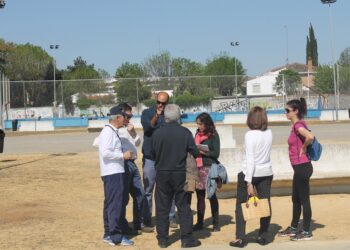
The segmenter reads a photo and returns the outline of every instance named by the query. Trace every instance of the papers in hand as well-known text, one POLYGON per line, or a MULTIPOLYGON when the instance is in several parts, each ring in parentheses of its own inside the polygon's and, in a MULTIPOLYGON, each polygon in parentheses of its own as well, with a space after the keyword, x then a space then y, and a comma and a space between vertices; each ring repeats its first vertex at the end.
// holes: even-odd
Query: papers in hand
POLYGON ((208 152, 209 150, 209 149, 208 145, 202 144, 198 144, 196 145, 198 149, 204 152, 208 152))

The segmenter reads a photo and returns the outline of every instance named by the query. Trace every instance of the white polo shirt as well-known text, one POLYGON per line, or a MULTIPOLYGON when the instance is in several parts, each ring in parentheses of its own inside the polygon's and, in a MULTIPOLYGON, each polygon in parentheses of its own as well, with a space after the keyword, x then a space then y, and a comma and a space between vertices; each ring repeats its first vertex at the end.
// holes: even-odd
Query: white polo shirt
POLYGON ((101 132, 99 136, 99 149, 100 171, 100 175, 105 176, 114 174, 119 173, 125 173, 124 166, 124 161, 122 148, 120 139, 117 135, 118 131, 113 125, 109 124, 104 127, 101 132))

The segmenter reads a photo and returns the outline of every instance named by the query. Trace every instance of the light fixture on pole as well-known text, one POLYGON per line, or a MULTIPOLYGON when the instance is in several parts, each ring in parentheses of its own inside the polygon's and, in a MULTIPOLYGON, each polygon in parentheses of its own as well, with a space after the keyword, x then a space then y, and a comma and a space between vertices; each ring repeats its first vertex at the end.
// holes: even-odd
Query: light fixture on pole
MULTIPOLYGON (((234 67, 235 73, 235 91, 236 97, 237 99, 238 93, 238 86, 237 71, 237 61, 236 56, 234 57, 235 59, 234 65, 235 69, 234 67)), ((236 47, 234 46, 239 46, 239 42, 231 42, 230 45, 236 47)))
MULTIPOLYGON (((54 91, 54 100, 53 105, 55 110, 54 113, 56 112, 57 101, 56 96, 56 61, 54 56, 53 58, 53 62, 54 60, 53 67, 54 70, 53 75, 54 91)), ((59 49, 59 45, 50 45, 50 49, 59 49)))
POLYGON ((4 8, 6 4, 5 0, 0 0, 0 8, 4 8))
POLYGON ((339 100, 338 102, 335 100, 339 99, 339 96, 337 94, 337 88, 336 73, 334 57, 334 53, 332 35, 333 37, 332 27, 331 8, 331 4, 335 3, 338 0, 322 0, 320 1, 324 4, 328 4, 329 8, 329 14, 330 32, 331 51, 332 60, 333 76, 334 94, 334 107, 336 112, 335 114, 336 118, 334 119, 338 121, 338 107, 337 103, 339 103, 339 100))

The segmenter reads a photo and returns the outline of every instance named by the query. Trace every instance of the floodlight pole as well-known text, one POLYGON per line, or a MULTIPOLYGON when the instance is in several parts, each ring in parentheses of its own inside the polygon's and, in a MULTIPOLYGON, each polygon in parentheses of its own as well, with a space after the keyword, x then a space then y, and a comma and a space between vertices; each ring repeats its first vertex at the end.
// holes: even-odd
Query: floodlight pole
POLYGON ((334 94, 334 103, 335 115, 335 119, 337 122, 339 117, 338 114, 338 110, 339 108, 337 104, 339 104, 339 100, 338 102, 339 96, 337 92, 337 87, 336 72, 334 56, 333 41, 333 28, 331 14, 331 4, 335 3, 338 0, 322 0, 320 1, 324 4, 328 4, 329 8, 329 16, 330 30, 330 34, 331 52, 332 60, 333 76, 334 94))
MULTIPOLYGON (((54 117, 56 114, 57 101, 56 94, 56 61, 54 56, 53 58, 53 68, 54 70, 53 75, 54 91, 54 104, 53 102, 54 110, 54 117)), ((59 49, 59 45, 50 45, 50 49, 59 49)))
MULTIPOLYGON (((235 78, 235 89, 236 99, 238 95, 238 86, 237 71, 237 59, 235 55, 234 59, 235 58, 234 64, 235 78)), ((230 45, 236 47, 234 46, 239 46, 239 42, 231 42, 230 45)))

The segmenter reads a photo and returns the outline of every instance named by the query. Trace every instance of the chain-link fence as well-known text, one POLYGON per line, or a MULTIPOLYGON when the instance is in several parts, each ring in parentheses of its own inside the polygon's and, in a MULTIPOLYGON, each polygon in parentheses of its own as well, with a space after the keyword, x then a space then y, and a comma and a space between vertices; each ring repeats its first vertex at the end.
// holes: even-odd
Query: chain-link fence
POLYGON ((134 114, 140 114, 144 108, 153 105, 155 96, 160 91, 165 91, 169 93, 171 103, 177 103, 184 112, 201 112, 205 111, 222 112, 245 112, 256 104, 268 109, 283 109, 286 101, 303 96, 307 99, 309 108, 320 109, 349 108, 349 77, 339 69, 339 89, 344 92, 339 95, 339 99, 334 97, 333 89, 330 88, 329 94, 322 94, 313 83, 316 74, 301 74, 301 80, 297 82, 290 81, 286 75, 278 79, 276 74, 271 76, 265 75, 252 78, 244 76, 213 76, 128 78, 108 80, 99 79, 81 80, 31 81, 12 81, 9 102, 12 109, 8 119, 80 116, 99 117, 106 116, 110 107, 119 102, 129 102, 134 108, 134 114))

